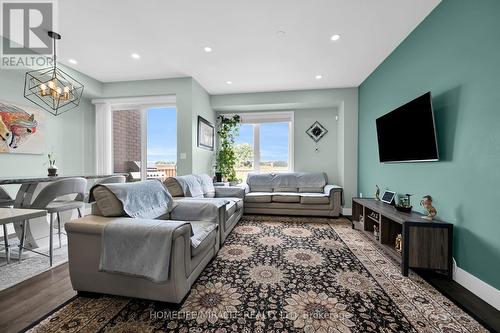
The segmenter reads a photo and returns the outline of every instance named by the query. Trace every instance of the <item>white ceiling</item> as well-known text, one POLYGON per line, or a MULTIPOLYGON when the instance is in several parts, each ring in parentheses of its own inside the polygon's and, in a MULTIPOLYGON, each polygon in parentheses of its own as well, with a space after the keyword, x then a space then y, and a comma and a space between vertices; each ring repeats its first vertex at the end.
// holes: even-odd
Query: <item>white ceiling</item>
POLYGON ((201 0, 128 0, 58 0, 58 30, 64 37, 58 45, 59 60, 92 77, 104 82, 192 76, 212 94, 264 91, 347 87, 358 86, 403 40, 432 10, 440 1, 436 0, 201 0), (338 42, 329 41, 332 34, 341 34, 338 42), (140 53, 140 60, 131 59, 131 53, 140 53), (212 53, 203 52, 205 45, 214 48, 212 53), (66 61, 72 57, 79 63, 73 66, 66 61), (321 80, 314 79, 317 74, 324 76, 321 80), (225 84, 229 79, 233 85, 225 84))

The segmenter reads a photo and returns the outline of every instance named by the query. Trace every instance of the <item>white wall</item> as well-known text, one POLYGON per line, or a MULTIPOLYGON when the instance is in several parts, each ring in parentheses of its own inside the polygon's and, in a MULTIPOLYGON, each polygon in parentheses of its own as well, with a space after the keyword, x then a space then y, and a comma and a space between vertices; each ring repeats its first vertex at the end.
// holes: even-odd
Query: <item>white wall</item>
POLYGON ((339 184, 338 165, 339 163, 337 154, 338 148, 338 121, 335 119, 339 111, 335 108, 325 108, 323 109, 300 109, 294 112, 294 146, 295 150, 294 159, 294 170, 300 172, 326 172, 330 183, 339 184), (306 130, 316 121, 320 122, 329 132, 317 143, 306 134, 306 130), (315 150, 317 145, 318 151, 315 150))
POLYGON ((288 111, 293 110, 301 123, 295 127, 297 141, 294 154, 295 169, 319 170, 319 163, 322 163, 321 168, 329 174, 329 178, 344 188, 345 207, 350 208, 352 198, 357 192, 357 137, 358 107, 358 88, 343 88, 341 89, 330 89, 272 92, 240 94, 217 95, 211 96, 211 107, 218 112, 275 111, 284 110, 288 111), (332 154, 325 157, 322 153, 320 158, 311 154, 311 148, 306 140, 301 144, 300 127, 307 123, 313 123, 316 117, 324 117, 325 121, 331 121, 328 109, 334 118, 336 114, 340 118, 335 124, 329 123, 336 131, 336 141, 333 143, 333 135, 324 143, 320 141, 320 148, 325 149, 327 144, 333 144, 337 147, 331 148, 332 154))

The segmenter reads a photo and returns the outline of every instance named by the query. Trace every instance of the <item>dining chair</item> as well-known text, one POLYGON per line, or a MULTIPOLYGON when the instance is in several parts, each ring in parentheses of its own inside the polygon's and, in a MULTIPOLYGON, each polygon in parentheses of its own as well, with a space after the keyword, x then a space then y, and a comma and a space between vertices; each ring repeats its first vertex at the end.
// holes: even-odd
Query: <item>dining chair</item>
MULTIPOLYGON (((4 188, 0 186, 0 208, 6 208, 11 207, 13 206, 15 201, 8 193, 4 188)), ((8 236, 7 225, 3 223, 3 230, 4 244, 6 255, 6 259, 8 264, 10 262, 8 253, 9 249, 8 236)))
POLYGON ((14 201, 15 201, 4 188, 0 186, 0 207, 3 208, 10 207, 14 205, 14 201))
MULTIPOLYGON (((82 218, 82 208, 84 205, 83 199, 84 199, 87 183, 86 179, 82 178, 69 178, 50 182, 47 186, 43 188, 31 204, 29 208, 36 209, 45 209, 49 215, 50 224, 49 241, 49 254, 50 266, 52 266, 53 258, 53 238, 54 216, 56 214, 58 225, 59 247, 61 247, 61 220, 60 213, 62 212, 76 210, 78 211, 78 216, 82 218), (74 200, 61 199, 62 196, 73 195, 77 194, 74 200)), ((21 261, 22 253, 24 246, 26 228, 25 223, 23 223, 19 256, 19 261, 21 261)))

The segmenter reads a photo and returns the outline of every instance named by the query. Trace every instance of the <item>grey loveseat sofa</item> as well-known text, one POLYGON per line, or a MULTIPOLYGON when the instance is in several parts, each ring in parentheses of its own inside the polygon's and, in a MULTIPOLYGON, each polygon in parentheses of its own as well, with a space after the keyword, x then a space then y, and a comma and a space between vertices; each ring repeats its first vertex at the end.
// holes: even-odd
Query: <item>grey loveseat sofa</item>
MULTIPOLYGON (((213 204, 219 205, 223 203, 225 208, 220 211, 220 234, 221 244, 223 243, 242 216, 244 211, 244 203, 245 189, 236 187, 214 187, 212 179, 206 174, 191 175, 172 177, 166 179, 164 183, 176 203, 181 202, 198 202, 200 205, 204 203, 208 205, 213 204)), ((182 213, 184 216, 189 215, 188 211, 182 213)), ((192 210, 190 210, 194 214, 199 214, 192 210)))
MULTIPOLYGON (((104 271, 101 269, 105 228, 109 223, 128 221, 148 224, 156 220, 144 219, 138 220, 123 216, 121 203, 112 195, 105 194, 102 199, 98 200, 93 206, 93 214, 67 223, 65 227, 68 237, 68 252, 69 270, 73 289, 77 291, 100 293, 147 299, 172 303, 180 303, 187 294, 195 281, 209 262, 214 258, 220 248, 220 228, 219 209, 215 207, 207 207, 206 203, 188 202, 176 202, 171 210, 165 215, 159 216, 157 220, 163 220, 173 230, 171 240, 168 268, 168 279, 160 282, 141 277, 104 271), (185 212, 201 212, 197 217, 192 214, 185 215, 185 212)), ((156 252, 151 250, 151 256, 155 258, 156 252)))
POLYGON ((295 215, 316 216, 339 217, 342 201, 342 187, 327 183, 327 177, 325 173, 298 173, 279 173, 257 174, 249 174, 247 180, 247 188, 245 198, 245 213, 258 214, 295 215))

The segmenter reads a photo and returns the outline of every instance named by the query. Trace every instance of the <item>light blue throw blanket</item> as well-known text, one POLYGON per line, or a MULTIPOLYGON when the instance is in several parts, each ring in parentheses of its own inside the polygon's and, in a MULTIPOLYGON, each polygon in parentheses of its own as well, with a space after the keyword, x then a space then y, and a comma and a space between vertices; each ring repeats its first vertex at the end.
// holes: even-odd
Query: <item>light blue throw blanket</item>
MULTIPOLYGON (((128 216, 135 218, 153 219, 166 214, 169 213, 173 205, 173 201, 172 197, 160 180, 148 180, 146 181, 127 183, 105 184, 100 184, 95 186, 104 186, 111 191, 122 204, 123 205, 123 209, 128 216)), ((93 201, 92 189, 91 194, 90 201, 93 201)))
POLYGON ((175 230, 189 223, 178 221, 171 221, 144 219, 118 218, 104 227, 102 238, 102 246, 99 270, 110 273, 116 273, 138 277, 145 278, 154 282, 162 282, 168 279, 171 252, 173 237, 175 230))
POLYGON ((199 198, 204 197, 204 194, 203 187, 198 177, 194 175, 188 175, 184 176, 179 176, 175 178, 183 190, 184 196, 188 197, 199 198))

